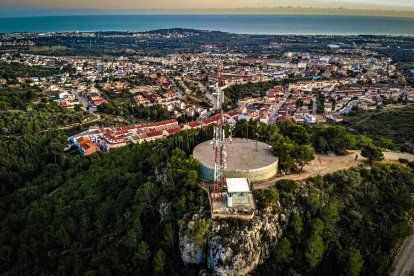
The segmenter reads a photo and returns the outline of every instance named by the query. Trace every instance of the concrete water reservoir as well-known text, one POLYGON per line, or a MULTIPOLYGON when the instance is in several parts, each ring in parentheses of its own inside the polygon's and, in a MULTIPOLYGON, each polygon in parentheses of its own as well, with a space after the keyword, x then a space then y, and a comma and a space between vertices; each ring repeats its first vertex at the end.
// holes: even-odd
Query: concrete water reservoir
MULTIPOLYGON (((224 176, 230 178, 247 178, 253 182, 269 179, 276 175, 278 166, 278 158, 274 156, 271 146, 265 143, 247 139, 237 138, 233 138, 231 142, 227 137, 225 140, 225 147, 227 168, 224 173, 224 176)), ((214 181, 214 165, 215 153, 211 140, 200 144, 193 150, 193 155, 200 163, 200 179, 208 181, 214 181)))

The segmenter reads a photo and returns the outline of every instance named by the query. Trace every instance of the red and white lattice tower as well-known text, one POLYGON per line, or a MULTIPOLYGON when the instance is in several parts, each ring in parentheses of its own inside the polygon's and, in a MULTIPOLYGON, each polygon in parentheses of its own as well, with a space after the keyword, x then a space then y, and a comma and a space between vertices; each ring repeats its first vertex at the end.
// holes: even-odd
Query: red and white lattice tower
POLYGON ((222 108, 223 100, 224 100, 223 93, 221 89, 221 73, 222 67, 221 63, 218 63, 217 74, 217 79, 216 94, 217 92, 216 113, 219 117, 215 126, 214 133, 213 145, 215 152, 215 159, 214 182, 214 189, 213 200, 223 200, 222 194, 224 186, 224 171, 226 167, 226 161, 225 159, 226 155, 224 141, 225 136, 223 127, 224 123, 224 117, 222 108))

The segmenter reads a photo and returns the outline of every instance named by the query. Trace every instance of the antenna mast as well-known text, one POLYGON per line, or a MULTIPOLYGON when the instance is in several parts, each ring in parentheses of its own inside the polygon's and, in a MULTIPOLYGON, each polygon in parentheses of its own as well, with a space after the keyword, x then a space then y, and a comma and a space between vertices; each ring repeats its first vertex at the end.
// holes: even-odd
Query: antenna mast
POLYGON ((215 150, 215 159, 214 182, 214 193, 213 200, 221 201, 223 198, 222 194, 224 185, 224 171, 226 167, 226 162, 225 157, 226 155, 224 143, 224 131, 223 127, 224 123, 224 119, 222 107, 223 101, 223 93, 221 89, 221 85, 222 81, 221 76, 222 65, 220 60, 217 65, 217 84, 216 88, 217 94, 216 109, 216 113, 219 117, 216 125, 214 131, 214 141, 213 145, 215 150))

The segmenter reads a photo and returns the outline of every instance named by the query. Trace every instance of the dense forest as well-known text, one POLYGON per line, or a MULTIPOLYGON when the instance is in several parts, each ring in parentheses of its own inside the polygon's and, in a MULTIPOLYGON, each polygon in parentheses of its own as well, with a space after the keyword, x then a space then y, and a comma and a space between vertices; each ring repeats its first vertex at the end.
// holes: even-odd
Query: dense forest
POLYGON ((160 146, 156 151, 153 146, 146 144, 120 150, 110 155, 99 154, 90 159, 75 160, 66 158, 59 166, 50 166, 42 173, 21 187, 15 193, 3 199, 9 204, 8 214, 2 214, 1 253, 1 270, 13 273, 36 274, 79 274, 83 272, 105 274, 155 273, 160 274, 180 268, 175 235, 178 221, 187 213, 197 210, 205 201, 202 190, 196 186, 198 162, 178 149, 170 153, 160 146), (159 206, 164 203, 166 207, 161 211, 159 206))
POLYGON ((110 154, 99 154, 86 158, 66 154, 61 151, 64 139, 59 131, 42 134, 28 134, 16 141, 8 157, 13 153, 17 157, 13 159, 2 159, 0 177, 2 183, 0 222, 0 271, 21 274, 95 274, 168 274, 187 271, 181 263, 177 245, 179 221, 197 212, 208 203, 205 192, 196 185, 198 174, 198 162, 184 151, 190 152, 195 145, 211 137, 211 128, 186 133, 157 143, 134 145, 117 150, 110 154), (16 167, 20 164, 18 158, 25 158, 26 164, 34 167, 16 167), (58 150, 47 148, 57 146, 58 150))
POLYGON ((9 110, 15 110, 17 109, 22 110, 26 110, 32 101, 38 100, 42 91, 36 87, 30 87, 25 85, 21 87, 20 86, 12 87, 0 87, 0 107, 2 111, 9 110))
POLYGON ((274 87, 280 83, 275 81, 271 81, 269 82, 250 83, 241 85, 240 84, 236 84, 229 87, 224 90, 225 95, 225 103, 229 106, 229 110, 237 107, 237 103, 239 99, 242 99, 246 97, 262 97, 266 95, 266 91, 274 87))
POLYGON ((5 88, 0 88, 0 149, 1 153, 0 158, 0 196, 7 194, 24 183, 26 181, 31 179, 39 172, 46 168, 49 163, 56 163, 59 158, 63 153, 67 137, 63 132, 55 129, 63 126, 80 123, 87 118, 87 114, 64 108, 56 105, 49 98, 44 96, 37 87, 18 86, 5 88))
POLYGON ((414 162, 408 166, 400 165, 377 165, 364 169, 353 169, 311 179, 300 187, 295 181, 281 181, 275 185, 279 192, 282 207, 294 207, 282 237, 274 247, 270 258, 256 270, 255 275, 268 275, 272 274, 287 275, 387 275, 391 266, 396 247, 402 240, 412 232, 409 219, 413 217, 414 171, 414 162))

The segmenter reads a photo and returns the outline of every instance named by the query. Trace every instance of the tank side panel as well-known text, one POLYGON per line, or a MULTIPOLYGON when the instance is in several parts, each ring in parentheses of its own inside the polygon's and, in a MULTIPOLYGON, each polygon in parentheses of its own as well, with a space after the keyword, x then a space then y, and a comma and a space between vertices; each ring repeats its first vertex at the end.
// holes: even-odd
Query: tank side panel
POLYGON ((247 178, 251 181, 254 182, 269 179, 275 176, 277 172, 278 167, 278 163, 277 161, 272 164, 268 166, 261 168, 250 170, 239 170, 225 171, 224 175, 227 177, 232 178, 247 178))
POLYGON ((200 166, 200 173, 199 178, 205 180, 210 181, 214 181, 214 168, 211 167, 207 165, 201 163, 200 166))
MULTIPOLYGON (((235 178, 249 178, 249 180, 253 182, 258 181, 269 179, 275 176, 277 172, 278 168, 278 160, 272 164, 265 167, 260 168, 251 170, 234 170, 228 171, 227 169, 224 173, 224 177, 235 178)), ((214 168, 205 164, 201 164, 200 169, 200 174, 199 178, 205 180, 210 181, 214 181, 214 168)))

